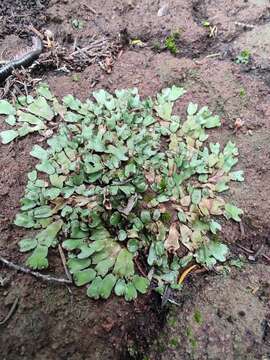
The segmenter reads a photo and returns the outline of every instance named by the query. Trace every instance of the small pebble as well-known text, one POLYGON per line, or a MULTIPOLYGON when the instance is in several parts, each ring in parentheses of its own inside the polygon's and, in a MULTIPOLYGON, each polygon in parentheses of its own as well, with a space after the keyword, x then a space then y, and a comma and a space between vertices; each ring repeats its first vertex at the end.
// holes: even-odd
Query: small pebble
POLYGON ((160 17, 167 15, 169 11, 169 7, 168 4, 166 4, 162 6, 158 11, 157 16, 160 17))

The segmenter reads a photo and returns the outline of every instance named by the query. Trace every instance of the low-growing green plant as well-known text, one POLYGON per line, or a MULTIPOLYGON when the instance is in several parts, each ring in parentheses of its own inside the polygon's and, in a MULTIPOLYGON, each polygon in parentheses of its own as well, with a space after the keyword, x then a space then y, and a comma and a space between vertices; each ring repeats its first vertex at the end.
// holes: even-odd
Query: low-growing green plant
POLYGON ((242 99, 243 98, 246 96, 246 91, 244 87, 241 87, 239 91, 239 95, 242 99))
POLYGON ((73 28, 77 29, 78 30, 82 30, 84 26, 84 21, 79 19, 73 19, 71 23, 72 23, 73 28))
POLYGON ((204 20, 202 23, 203 26, 206 27, 210 27, 211 23, 207 20, 204 20))
POLYGON ((175 55, 180 52, 176 44, 176 40, 178 39, 180 35, 179 32, 173 32, 172 34, 168 36, 165 40, 165 45, 166 49, 168 49, 171 53, 171 54, 175 55))
POLYGON ((15 106, 4 100, 0 100, 0 114, 6 115, 8 124, 17 128, 1 132, 0 136, 4 144, 35 131, 47 135, 51 133, 50 124, 53 119, 59 122, 59 129, 47 141, 46 146, 34 145, 31 155, 39 161, 33 170, 29 173, 25 193, 20 202, 21 208, 15 219, 15 225, 31 230, 31 235, 19 241, 20 252, 31 253, 25 263, 33 269, 43 269, 49 267, 48 254, 57 244, 61 244, 68 258, 67 265, 77 287, 87 285, 87 296, 96 299, 107 299, 113 291, 118 296, 123 296, 128 301, 135 299, 138 293, 146 293, 151 280, 161 294, 167 285, 179 289, 178 281, 179 271, 191 261, 195 261, 207 268, 213 267, 217 261, 225 261, 229 248, 217 239, 221 226, 215 217, 223 215, 228 219, 239 221, 242 211, 232 204, 225 202, 220 193, 229 189, 229 181, 243 181, 243 171, 232 171, 233 166, 237 163, 238 149, 230 140, 222 150, 218 143, 204 144, 208 137, 207 130, 221 126, 219 117, 212 114, 206 106, 200 109, 194 102, 188 105, 186 119, 173 114, 173 103, 185 93, 185 89, 174 86, 164 89, 154 98, 140 99, 137 89, 117 90, 113 95, 104 90, 93 91, 93 98, 82 102, 71 95, 65 96, 61 103, 44 83, 37 90, 37 97, 19 97, 15 106), (179 256, 181 247, 189 251, 185 257, 179 256))
POLYGON ((203 318, 201 313, 200 310, 196 309, 194 313, 194 316, 193 317, 196 323, 200 325, 202 325, 203 321, 203 318))
POLYGON ((235 62, 238 64, 247 64, 249 63, 251 54, 249 50, 246 49, 242 51, 241 52, 236 58, 235 62))

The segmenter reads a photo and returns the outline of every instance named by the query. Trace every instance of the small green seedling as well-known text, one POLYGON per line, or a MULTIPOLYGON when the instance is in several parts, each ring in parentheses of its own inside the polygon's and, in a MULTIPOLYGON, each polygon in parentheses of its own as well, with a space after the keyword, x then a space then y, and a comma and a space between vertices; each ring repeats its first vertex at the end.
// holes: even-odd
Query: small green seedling
POLYGON ((205 27, 209 27, 210 26, 210 22, 206 20, 202 22, 202 25, 205 27))
POLYGON ((84 26, 84 22, 81 20, 77 19, 73 19, 72 21, 72 25, 75 29, 80 30, 82 30, 84 26))
POLYGON ((201 325, 203 322, 203 318, 201 313, 200 310, 196 309, 194 313, 194 319, 197 324, 201 325))
POLYGON ((246 96, 246 92, 244 88, 242 87, 241 87, 239 92, 239 96, 242 98, 246 96))
POLYGON ((176 44, 176 40, 179 39, 180 35, 180 33, 178 32, 173 32, 172 34, 165 39, 165 45, 166 49, 168 49, 171 53, 171 54, 175 55, 180 52, 176 44))
POLYGON ((238 64, 245 64, 245 65, 249 63, 251 54, 249 50, 246 49, 242 51, 236 58, 235 62, 238 64))

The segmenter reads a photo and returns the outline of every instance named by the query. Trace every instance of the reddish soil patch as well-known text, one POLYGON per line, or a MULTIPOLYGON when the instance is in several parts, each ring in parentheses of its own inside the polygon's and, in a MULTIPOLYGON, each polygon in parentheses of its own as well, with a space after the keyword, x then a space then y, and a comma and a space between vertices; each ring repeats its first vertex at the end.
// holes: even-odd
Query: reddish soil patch
MULTIPOLYGON (((40 30, 47 28, 51 29, 60 45, 71 49, 75 41, 84 46, 93 35, 117 38, 120 33, 126 44, 123 53, 116 61, 111 74, 104 72, 98 64, 87 66, 83 72, 72 72, 66 75, 44 66, 38 72, 50 85, 55 94, 60 97, 70 93, 81 99, 88 97, 91 91, 100 88, 111 90, 137 86, 143 96, 152 95, 165 86, 175 84, 182 85, 189 91, 177 104, 175 111, 182 116, 189 100, 208 107, 222 117, 223 127, 211 133, 211 141, 218 141, 223 144, 230 139, 238 145, 240 152, 239 169, 245 170, 245 183, 235 185, 227 197, 233 199, 245 212, 243 219, 244 234, 237 224, 226 223, 223 227, 222 238, 231 244, 231 249, 237 254, 242 251, 235 246, 236 242, 255 251, 263 242, 265 255, 270 256, 269 245, 270 176, 270 134, 269 87, 256 74, 262 75, 249 67, 236 65, 232 60, 235 52, 234 43, 246 30, 235 25, 235 21, 262 24, 268 22, 269 6, 266 1, 219 1, 169 1, 160 3, 151 1, 85 1, 57 0, 45 1, 15 0, 0 2, 0 52, 9 50, 11 54, 23 40, 18 37, 26 35, 25 26, 31 22, 40 30), (177 44, 180 50, 176 57, 162 50, 166 36, 179 29, 181 34, 177 44), (217 36, 209 39, 209 29, 201 25, 203 20, 207 20, 218 28, 217 36), (142 40, 145 44, 141 49, 127 45, 130 38, 142 40), (83 30, 75 29, 72 23, 74 19, 83 20, 83 30), (243 120, 243 125, 236 133, 234 125, 237 119, 243 120), (217 52, 222 54, 212 58, 206 56, 217 52), (152 48, 157 42, 160 46, 157 51, 152 48)), ((147 354, 150 345, 162 331, 164 312, 159 307, 159 299, 152 293, 131 304, 115 298, 105 302, 95 302, 88 299, 83 291, 42 283, 28 276, 0 267, 0 277, 10 279, 4 287, 0 285, 0 320, 7 314, 15 298, 19 296, 19 305, 11 320, 0 329, 0 346, 3 359, 143 359, 147 354)), ((261 257, 258 264, 229 278, 195 275, 185 286, 176 299, 184 309, 177 309, 174 327, 169 325, 165 329, 165 352, 154 346, 149 355, 151 359, 221 359, 218 351, 220 342, 228 354, 228 359, 268 358, 269 354, 269 337, 267 328, 270 316, 269 305, 269 265, 261 257), (202 328, 192 322, 195 307, 199 307, 205 320, 202 328), (248 285, 247 277, 258 289, 254 296, 245 296, 248 285), (198 346, 193 350, 191 338, 186 331, 191 326, 198 346), (244 327, 240 312, 252 312, 244 327), (170 341, 177 336, 181 345, 171 346, 170 341), (214 302, 221 316, 211 307, 214 302), (222 299, 228 298, 229 307, 222 299), (233 321, 225 320, 231 316, 233 321)), ((18 253, 17 243, 24 233, 12 224, 26 183, 26 173, 32 169, 34 162, 29 153, 38 136, 32 136, 8 145, 0 145, 1 158, 0 167, 0 254, 17 263, 23 263, 23 256, 18 253)), ((56 251, 52 256, 52 266, 49 271, 60 276, 63 272, 59 257, 56 251)), ((7 127, 1 119, 0 130, 7 127)))

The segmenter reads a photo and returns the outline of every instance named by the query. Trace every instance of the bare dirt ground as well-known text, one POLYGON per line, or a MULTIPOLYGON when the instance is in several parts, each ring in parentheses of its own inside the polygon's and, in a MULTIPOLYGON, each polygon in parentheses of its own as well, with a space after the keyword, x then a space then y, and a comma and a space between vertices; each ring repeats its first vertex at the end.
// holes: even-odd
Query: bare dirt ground
MULTIPOLYGON (((74 360, 89 359, 178 359, 211 359, 215 360, 270 359, 270 272, 269 268, 270 244, 270 181, 270 4, 269 0, 167 0, 162 1, 104 0, 52 0, 48 1, 22 0, 2 0, 0 4, 0 53, 2 58, 7 58, 25 44, 29 38, 26 26, 32 23, 38 30, 51 29, 59 45, 71 51, 75 41, 81 47, 88 45, 93 36, 104 36, 119 45, 113 56, 113 65, 103 69, 97 63, 81 66, 77 63, 69 68, 69 73, 57 70, 56 64, 49 62, 34 68, 32 75, 48 82, 56 95, 62 97, 70 93, 81 99, 87 98, 92 91, 101 87, 110 90, 137 86, 142 95, 153 95, 162 88, 174 84, 184 86, 188 92, 177 104, 175 111, 182 115, 189 100, 208 107, 222 117, 222 128, 211 133, 211 139, 224 143, 230 138, 240 149, 239 168, 245 171, 245 182, 234 186, 229 195, 244 211, 242 232, 238 224, 224 224, 222 238, 229 244, 234 257, 249 254, 235 245, 237 244, 255 252, 263 244, 262 256, 255 262, 247 261, 241 270, 229 267, 218 274, 198 274, 190 276, 181 291, 173 297, 179 305, 161 309, 158 297, 153 292, 131 304, 115 298, 105 302, 89 300, 82 291, 40 282, 28 276, 0 268, 0 278, 8 278, 7 284, 0 287, 0 320, 5 317, 17 296, 20 303, 10 321, 0 328, 1 359, 70 359, 74 360), (179 51, 175 57, 164 48, 165 37, 176 31, 181 34, 176 41, 179 51), (235 64, 235 56, 246 49, 252 54, 248 65, 235 64), (131 39, 139 39, 145 44, 141 47, 128 45, 131 39), (74 28, 73 19, 83 21, 82 30, 74 28), (242 126, 236 131, 235 124, 241 119, 242 126), (202 26, 206 19, 211 26, 202 26)), ((12 224, 26 183, 26 175, 35 163, 29 153, 38 136, 34 135, 7 145, 0 145, 0 254, 15 262, 23 263, 23 256, 18 253, 17 243, 24 234, 12 224)), ((49 271, 58 274, 63 273, 57 251, 52 260, 54 266, 49 271)), ((6 128, 1 120, 0 129, 6 128)))

